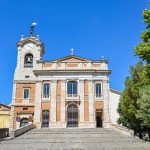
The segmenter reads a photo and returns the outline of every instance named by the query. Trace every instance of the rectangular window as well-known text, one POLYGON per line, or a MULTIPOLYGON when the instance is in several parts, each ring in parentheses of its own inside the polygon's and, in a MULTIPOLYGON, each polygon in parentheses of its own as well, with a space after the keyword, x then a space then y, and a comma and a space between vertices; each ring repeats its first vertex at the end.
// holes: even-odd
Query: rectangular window
POLYGON ((49 83, 44 83, 43 90, 43 98, 49 98, 50 92, 50 88, 49 83))
POLYGON ((29 90, 30 89, 26 88, 24 90, 24 99, 29 99, 29 90))
POLYGON ((77 82, 75 81, 69 81, 67 84, 67 93, 69 97, 77 97, 77 82))
POLYGON ((101 83, 97 83, 95 87, 96 93, 96 97, 100 97, 102 93, 101 92, 101 83))

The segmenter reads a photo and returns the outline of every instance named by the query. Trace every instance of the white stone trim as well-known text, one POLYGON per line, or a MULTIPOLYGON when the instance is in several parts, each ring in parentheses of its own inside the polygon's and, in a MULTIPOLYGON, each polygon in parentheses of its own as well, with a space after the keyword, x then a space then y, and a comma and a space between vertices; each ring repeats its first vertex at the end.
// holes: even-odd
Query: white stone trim
POLYGON ((36 88, 35 91, 36 89, 35 98, 35 104, 34 117, 34 121, 35 125, 39 128, 41 128, 41 120, 40 122, 41 114, 41 94, 42 88, 41 90, 42 86, 42 82, 37 82, 36 84, 36 88))

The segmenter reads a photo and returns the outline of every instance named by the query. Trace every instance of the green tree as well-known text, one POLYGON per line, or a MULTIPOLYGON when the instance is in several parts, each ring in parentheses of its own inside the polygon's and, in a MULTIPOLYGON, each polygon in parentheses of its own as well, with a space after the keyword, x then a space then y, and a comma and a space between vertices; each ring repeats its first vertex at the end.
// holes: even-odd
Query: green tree
POLYGON ((120 101, 118 107, 118 111, 120 115, 120 118, 118 119, 118 123, 135 130, 139 132, 140 133, 144 131, 149 131, 149 136, 150 134, 150 10, 146 9, 143 11, 144 21, 146 24, 147 28, 146 30, 142 32, 141 37, 142 41, 135 47, 134 51, 135 55, 139 56, 142 62, 137 63, 137 65, 133 66, 130 67, 130 76, 126 78, 125 83, 125 89, 120 99, 120 101))
POLYGON ((148 65, 150 62, 150 30, 149 32, 150 26, 150 10, 146 9, 145 9, 143 13, 144 19, 145 24, 146 22, 147 28, 146 30, 142 32, 141 36, 142 42, 141 42, 136 46, 134 50, 135 54, 135 55, 139 56, 142 60, 147 62, 148 65))
POLYGON ((140 88, 139 95, 140 93, 140 97, 137 101, 137 104, 139 108, 139 110, 137 110, 137 112, 136 117, 142 121, 143 125, 143 126, 148 127, 150 128, 150 85, 146 86, 141 89, 140 88))
POLYGON ((146 9, 143 12, 144 22, 146 23, 147 29, 142 32, 141 37, 142 41, 135 47, 134 51, 135 55, 139 56, 145 63, 146 61, 146 66, 145 68, 146 72, 145 72, 149 79, 150 77, 150 10, 146 9))
POLYGON ((120 115, 120 118, 118 119, 118 123, 129 128, 134 129, 138 129, 140 128, 141 120, 137 118, 136 117, 137 110, 139 109, 137 103, 137 99, 141 97, 140 96, 139 91, 142 86, 145 85, 146 81, 147 81, 145 78, 145 72, 144 74, 145 67, 142 62, 139 62, 137 65, 133 66, 130 67, 130 73, 131 75, 126 78, 125 83, 125 90, 124 90, 119 102, 118 111, 120 115))

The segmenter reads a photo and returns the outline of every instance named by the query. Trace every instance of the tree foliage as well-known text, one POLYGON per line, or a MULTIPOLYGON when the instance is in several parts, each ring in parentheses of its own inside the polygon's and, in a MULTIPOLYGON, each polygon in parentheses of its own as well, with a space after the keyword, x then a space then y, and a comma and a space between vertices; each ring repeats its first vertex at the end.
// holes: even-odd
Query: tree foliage
POLYGON ((137 99, 141 97, 140 96, 139 91, 142 86, 145 85, 146 81, 144 75, 145 77, 144 71, 145 67, 142 62, 140 62, 135 66, 131 66, 130 69, 130 73, 131 75, 126 78, 125 83, 125 89, 120 99, 120 102, 118 107, 118 111, 120 115, 118 122, 119 123, 125 126, 133 129, 135 128, 139 128, 141 122, 139 118, 138 120, 136 117, 137 110, 139 109, 137 103, 137 99))
POLYGON ((137 57, 138 55, 141 60, 142 61, 138 63, 134 66, 130 66, 130 76, 127 77, 125 81, 125 88, 121 97, 120 100, 118 107, 118 111, 120 115, 120 118, 118 119, 118 123, 135 130, 135 131, 140 130, 140 132, 143 130, 148 131, 150 135, 150 10, 146 9, 143 12, 144 21, 146 24, 146 28, 147 29, 142 32, 141 37, 142 41, 135 47, 134 52, 137 57))
POLYGON ((141 120, 144 126, 150 127, 150 85, 146 86, 141 89, 140 88, 139 94, 140 92, 140 97, 137 101, 137 104, 139 108, 137 111, 136 117, 141 120))
POLYGON ((135 55, 138 55, 142 60, 148 62, 146 63, 150 63, 150 30, 149 32, 150 26, 150 10, 146 9, 145 9, 143 13, 144 19, 145 24, 146 22, 147 28, 146 30, 142 32, 141 36, 142 42, 139 43, 137 47, 136 45, 134 52, 135 50, 135 55))

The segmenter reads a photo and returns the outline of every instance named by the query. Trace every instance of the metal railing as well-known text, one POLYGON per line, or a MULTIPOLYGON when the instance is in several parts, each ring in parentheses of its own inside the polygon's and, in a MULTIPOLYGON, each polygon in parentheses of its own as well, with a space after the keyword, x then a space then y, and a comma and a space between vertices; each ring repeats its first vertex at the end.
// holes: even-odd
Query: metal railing
POLYGON ((42 96, 45 100, 46 99, 50 98, 50 95, 44 95, 42 96))
POLYGON ((101 94, 96 94, 96 98, 98 98, 102 96, 101 94))
POLYGON ((77 94, 68 94, 66 95, 70 98, 74 98, 80 96, 77 94))

